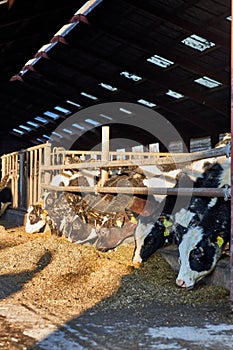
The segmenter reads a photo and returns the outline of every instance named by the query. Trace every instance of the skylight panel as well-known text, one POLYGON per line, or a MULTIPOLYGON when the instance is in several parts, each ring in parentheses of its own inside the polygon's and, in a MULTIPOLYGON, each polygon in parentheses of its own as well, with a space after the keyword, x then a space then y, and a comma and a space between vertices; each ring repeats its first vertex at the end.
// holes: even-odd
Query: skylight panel
POLYGON ((75 14, 75 15, 80 14, 85 15, 85 16, 96 6, 101 2, 103 1, 101 0, 88 0, 90 1, 86 1, 86 3, 80 8, 79 9, 75 14))
POLYGON ((93 100, 97 100, 98 98, 90 94, 84 93, 86 92, 82 92, 80 93, 81 95, 93 100))
POLYGON ((104 114, 99 114, 99 116, 108 120, 112 120, 112 118, 111 117, 104 114))
POLYGON ((31 128, 23 125, 19 125, 19 127, 23 129, 24 130, 29 131, 33 130, 31 128))
POLYGON ((176 99, 179 99, 184 97, 185 96, 181 94, 172 90, 167 90, 169 91, 165 94, 172 97, 176 99))
POLYGON ((38 116, 34 118, 36 120, 44 124, 48 123, 48 120, 42 117, 38 116))
POLYGON ((39 138, 36 139, 36 140, 41 143, 45 143, 43 142, 45 141, 39 138))
POLYGON ((191 47, 194 49, 201 51, 203 51, 210 48, 211 47, 215 46, 215 43, 212 42, 207 40, 206 39, 199 36, 195 34, 192 34, 192 35, 186 38, 181 41, 183 43, 187 46, 191 47))
POLYGON ((72 135, 74 133, 72 131, 66 128, 64 128, 63 131, 68 134, 72 135))
POLYGON ((92 119, 85 119, 86 122, 95 126, 99 126, 101 124, 99 122, 92 119))
POLYGON ((70 100, 65 101, 70 104, 80 108, 81 106, 81 105, 74 102, 70 100))
POLYGON ((231 21, 232 21, 232 16, 229 16, 225 18, 226 20, 231 21))
POLYGON ((29 60, 25 63, 25 67, 26 66, 34 65, 40 58, 39 56, 38 58, 34 58, 29 60))
POLYGON ((71 125, 76 128, 81 130, 85 130, 85 127, 81 126, 80 124, 74 123, 71 125))
POLYGON ((209 78, 205 76, 204 76, 200 78, 193 81, 195 82, 202 85, 207 87, 210 88, 214 88, 222 85, 222 83, 215 80, 209 78))
MULTIPOLYGON (((40 57, 38 58, 34 58, 29 60, 25 63, 24 67, 27 66, 31 66, 35 64, 40 58, 40 57)), ((26 73, 28 70, 29 69, 23 69, 18 72, 22 75, 26 73)))
POLYGON ((20 135, 23 135, 25 133, 23 131, 15 128, 13 129, 12 130, 12 131, 20 135))
POLYGON ((60 138, 62 138, 62 135, 54 131, 53 130, 52 135, 56 136, 60 138))
POLYGON ((120 74, 120 75, 126 77, 124 78, 130 79, 136 82, 137 81, 143 80, 142 79, 142 77, 135 75, 137 74, 130 73, 127 71, 122 71, 120 74))
POLYGON ((124 108, 120 108, 119 110, 124 113, 128 114, 132 114, 132 112, 124 108))
POLYGON ((74 23, 70 23, 65 25, 57 32, 56 32, 54 36, 63 36, 63 37, 69 33, 77 24, 75 21, 74 23))
POLYGON ((55 120, 59 118, 59 115, 49 111, 47 111, 43 113, 45 115, 49 117, 50 117, 55 120))
POLYGON ((148 107, 152 108, 156 106, 156 104, 143 99, 138 99, 140 100, 136 101, 148 107))
POLYGON ((39 127, 40 125, 32 121, 27 121, 26 123, 34 127, 39 127))
POLYGON ((152 63, 163 68, 166 68, 174 64, 174 62, 167 59, 163 57, 156 55, 153 56, 147 59, 147 61, 152 63))
POLYGON ((56 45, 56 42, 52 43, 51 43, 43 45, 38 51, 39 52, 48 52, 52 47, 56 45))
POLYGON ((50 136, 44 134, 41 136, 49 140, 50 138, 50 136))
POLYGON ((54 107, 54 109, 59 111, 65 114, 70 114, 71 112, 71 111, 62 107, 59 106, 55 106, 57 107, 54 107))
POLYGON ((113 92, 119 90, 117 88, 105 83, 100 83, 99 85, 104 88, 113 92))

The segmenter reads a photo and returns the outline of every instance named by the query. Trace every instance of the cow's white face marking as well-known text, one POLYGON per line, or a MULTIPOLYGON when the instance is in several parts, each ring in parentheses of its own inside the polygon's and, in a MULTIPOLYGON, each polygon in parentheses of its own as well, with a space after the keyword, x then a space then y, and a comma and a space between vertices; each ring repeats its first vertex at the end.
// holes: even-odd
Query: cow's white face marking
POLYGON ((65 174, 59 174, 53 177, 53 178, 50 184, 54 186, 62 186, 60 185, 68 186, 70 179, 71 176, 67 174, 63 173, 65 174))
POLYGON ((217 197, 213 197, 215 198, 212 198, 208 205, 208 208, 214 207, 214 205, 215 205, 217 201, 217 197))
POLYGON ((216 158, 212 157, 214 158, 209 158, 196 161, 192 162, 192 164, 185 167, 183 171, 186 174, 191 178, 191 180, 195 182, 199 177, 203 177, 204 172, 206 163, 214 164, 216 162, 216 158))
POLYGON ((184 234, 183 238, 179 246, 180 264, 180 269, 176 281, 177 285, 184 287, 189 288, 193 287, 195 283, 202 279, 205 276, 210 273, 216 264, 218 258, 217 254, 214 254, 212 264, 210 268, 199 272, 191 269, 190 264, 190 252, 195 249, 197 245, 203 238, 203 229, 200 227, 193 227, 195 228, 190 228, 186 234, 184 234))
POLYGON ((149 234, 153 227, 154 223, 150 223, 144 224, 139 220, 137 227, 136 227, 134 235, 135 239, 136 246, 133 259, 133 263, 141 263, 142 261, 142 259, 140 255, 141 247, 142 247, 146 236, 149 234))
POLYGON ((231 158, 227 158, 221 165, 223 169, 223 171, 221 175, 220 184, 219 186, 220 188, 225 186, 226 185, 231 185, 231 158))
MULTIPOLYGON (((175 170, 161 174, 159 176, 146 179, 143 180, 143 184, 148 187, 148 189, 155 187, 156 188, 172 188, 176 185, 177 181, 177 175, 182 171, 179 169, 177 170, 175 170)), ((166 195, 153 195, 153 196, 157 202, 161 203, 166 197, 166 195)))
POLYGON ((195 215, 195 213, 190 212, 190 211, 183 208, 180 211, 175 214, 175 224, 178 224, 182 226, 187 228, 192 219, 195 215))

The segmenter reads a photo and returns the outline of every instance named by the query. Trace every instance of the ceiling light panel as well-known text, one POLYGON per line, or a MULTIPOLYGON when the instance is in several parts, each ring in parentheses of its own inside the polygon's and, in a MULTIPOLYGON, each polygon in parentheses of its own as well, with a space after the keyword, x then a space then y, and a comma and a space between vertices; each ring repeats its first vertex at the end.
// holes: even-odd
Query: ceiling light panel
POLYGON ((210 48, 211 47, 215 46, 215 43, 207 40, 206 39, 195 34, 192 35, 182 40, 181 42, 187 46, 192 47, 192 48, 200 51, 204 51, 210 48))
POLYGON ((93 100, 97 100, 98 98, 94 96, 84 92, 79 93, 81 94, 81 95, 93 100))
POLYGON ((138 101, 137 99, 137 102, 146 106, 152 108, 156 106, 156 104, 143 99, 139 99, 138 101))
POLYGON ((67 100, 66 103, 73 105, 79 108, 81 107, 81 105, 70 100, 67 100))
POLYGON ((32 130, 31 128, 23 125, 19 125, 20 128, 29 132, 32 130))
POLYGON ((205 86, 209 88, 214 88, 222 85, 222 83, 212 79, 205 76, 202 77, 195 80, 193 81, 201 85, 205 86))
POLYGON ((174 64, 174 62, 167 59, 161 56, 155 55, 147 59, 147 61, 156 65, 163 68, 167 68, 174 64))
POLYGON ((59 115, 49 111, 47 111, 43 113, 45 115, 49 117, 50 117, 55 120, 59 118, 59 115))
POLYGON ((23 135, 25 133, 23 131, 15 128, 11 130, 13 131, 13 132, 19 135, 23 135))
POLYGON ((113 92, 119 90, 117 88, 105 83, 100 83, 99 85, 104 88, 108 90, 113 92))
POLYGON ((48 120, 42 117, 38 116, 34 118, 36 120, 44 124, 48 123, 48 120))
POLYGON ((86 122, 90 124, 95 126, 99 126, 101 124, 99 122, 92 119, 85 119, 86 122))
POLYGON ((135 75, 137 74, 130 73, 127 71, 123 71, 119 74, 122 76, 123 76, 128 79, 132 80, 136 82, 142 80, 142 77, 135 75))
POLYGON ((39 124, 32 121, 27 121, 26 123, 33 127, 39 127, 40 125, 39 124))
POLYGON ((54 107, 54 109, 58 111, 64 113, 62 114, 66 114, 66 115, 71 113, 71 111, 62 107, 58 106, 54 107))
POLYGON ((165 94, 172 97, 176 99, 179 99, 184 97, 185 96, 181 94, 172 90, 167 90, 169 91, 165 94))

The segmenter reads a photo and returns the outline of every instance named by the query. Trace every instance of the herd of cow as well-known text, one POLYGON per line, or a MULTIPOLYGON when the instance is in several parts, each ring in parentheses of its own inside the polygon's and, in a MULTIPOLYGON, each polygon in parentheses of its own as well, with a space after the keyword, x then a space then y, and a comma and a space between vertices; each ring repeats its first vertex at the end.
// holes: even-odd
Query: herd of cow
MULTIPOLYGON (((158 195, 152 194, 155 206, 153 212, 148 215, 141 215, 134 212, 124 228, 124 236, 119 239, 117 237, 103 249, 97 242, 101 239, 100 228, 95 225, 85 225, 82 216, 86 214, 80 211, 74 214, 74 202, 80 200, 80 193, 70 197, 68 192, 45 192, 43 198, 43 203, 32 205, 28 208, 26 224, 26 231, 30 233, 43 232, 46 226, 50 227, 52 233, 61 234, 69 239, 71 235, 67 233, 72 225, 73 233, 72 242, 83 243, 88 242, 95 245, 104 251, 115 248, 127 237, 134 235, 135 248, 132 260, 135 265, 145 262, 159 249, 170 243, 177 245, 179 253, 179 270, 176 282, 178 286, 189 289, 193 288, 195 284, 214 269, 223 251, 230 241, 231 211, 230 199, 231 163, 231 157, 223 156, 210 158, 193 162, 190 166, 164 173, 155 166, 150 168, 150 176, 144 176, 143 184, 148 187, 177 187, 181 186, 193 188, 225 188, 226 195, 217 197, 212 196, 192 195, 188 199, 181 196, 181 199, 168 195, 158 195), (59 198, 59 206, 55 207, 59 198)), ((56 176, 52 181, 52 185, 72 185, 79 175, 68 171, 56 176)), ((116 226, 115 236, 119 231, 119 222, 116 226)), ((148 168, 142 166, 141 170, 147 173, 148 168)), ((105 215, 100 226, 104 224, 107 220, 105 215)), ((123 175, 118 174, 119 178, 123 175)))

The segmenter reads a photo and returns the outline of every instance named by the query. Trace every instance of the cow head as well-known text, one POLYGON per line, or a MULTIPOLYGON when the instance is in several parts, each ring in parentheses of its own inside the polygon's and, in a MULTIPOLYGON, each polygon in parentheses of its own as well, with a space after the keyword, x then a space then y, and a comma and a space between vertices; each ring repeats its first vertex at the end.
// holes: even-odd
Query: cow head
POLYGON ((201 226, 195 226, 197 227, 192 227, 185 233, 179 246, 180 266, 179 272, 176 280, 176 284, 181 287, 190 289, 194 287, 195 283, 199 281, 210 273, 215 267, 218 260, 221 254, 223 242, 217 237, 215 242, 211 240, 211 237, 205 235, 201 226))
POLYGON ((47 211, 43 208, 41 204, 38 204, 34 205, 30 205, 27 211, 26 220, 25 231, 28 233, 32 233, 41 232, 45 226, 46 225, 47 215, 47 211))
POLYGON ((148 258, 160 248, 164 246, 166 240, 170 240, 170 232, 169 227, 173 224, 168 220, 168 216, 162 215, 155 221, 149 221, 150 218, 140 218, 139 222, 135 230, 135 240, 136 246, 133 259, 133 264, 139 264, 148 260, 148 258))

